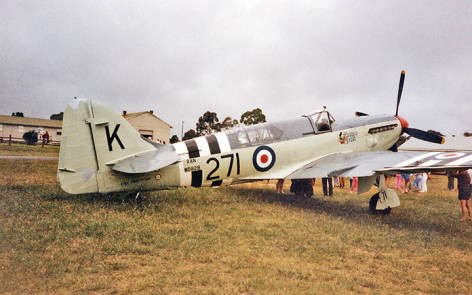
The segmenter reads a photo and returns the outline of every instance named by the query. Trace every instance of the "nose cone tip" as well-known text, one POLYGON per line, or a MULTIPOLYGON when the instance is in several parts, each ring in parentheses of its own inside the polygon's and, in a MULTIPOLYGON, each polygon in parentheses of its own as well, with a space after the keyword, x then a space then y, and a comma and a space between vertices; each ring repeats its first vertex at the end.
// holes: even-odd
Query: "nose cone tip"
POLYGON ((404 128, 408 128, 409 126, 408 122, 403 118, 399 116, 396 116, 396 117, 400 122, 402 129, 403 130, 404 128))

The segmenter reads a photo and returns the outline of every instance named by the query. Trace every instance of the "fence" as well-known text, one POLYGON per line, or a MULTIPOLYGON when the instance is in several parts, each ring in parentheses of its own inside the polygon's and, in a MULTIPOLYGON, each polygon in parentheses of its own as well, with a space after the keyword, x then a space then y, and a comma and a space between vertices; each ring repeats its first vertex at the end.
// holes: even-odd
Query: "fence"
MULTIPOLYGON (((11 133, 9 136, 0 136, 0 143, 8 143, 10 146, 12 143, 21 144, 27 144, 27 142, 25 139, 16 137, 12 137, 11 133)), ((41 144, 42 146, 47 145, 60 145, 60 141, 56 141, 52 140, 52 136, 49 140, 50 141, 43 140, 45 139, 39 140, 37 141, 39 142, 33 143, 36 145, 41 144)))

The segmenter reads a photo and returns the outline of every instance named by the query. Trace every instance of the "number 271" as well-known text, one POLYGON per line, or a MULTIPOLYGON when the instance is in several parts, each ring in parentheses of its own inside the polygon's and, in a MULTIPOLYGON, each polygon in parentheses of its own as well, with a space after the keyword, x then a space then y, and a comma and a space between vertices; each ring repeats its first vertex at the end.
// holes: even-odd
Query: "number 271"
MULTIPOLYGON (((230 177, 233 167, 234 159, 236 155, 236 172, 238 176, 240 173, 240 164, 239 153, 235 153, 237 154, 230 154, 221 156, 221 159, 225 159, 229 158, 230 162, 228 170, 226 177, 230 177)), ((217 158, 213 157, 208 159, 206 163, 208 164, 211 162, 215 162, 216 164, 215 168, 209 173, 206 179, 208 181, 215 180, 219 178, 219 176, 213 176, 214 173, 218 171, 220 164, 219 160, 217 158)))

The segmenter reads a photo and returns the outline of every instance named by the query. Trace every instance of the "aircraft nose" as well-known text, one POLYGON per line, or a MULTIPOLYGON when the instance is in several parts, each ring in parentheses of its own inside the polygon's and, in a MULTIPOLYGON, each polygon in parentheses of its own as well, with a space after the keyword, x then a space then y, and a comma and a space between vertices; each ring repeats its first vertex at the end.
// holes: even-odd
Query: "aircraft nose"
POLYGON ((403 132, 404 129, 409 127, 409 125, 407 121, 403 118, 399 116, 397 116, 395 117, 399 120, 402 127, 402 134, 403 132))

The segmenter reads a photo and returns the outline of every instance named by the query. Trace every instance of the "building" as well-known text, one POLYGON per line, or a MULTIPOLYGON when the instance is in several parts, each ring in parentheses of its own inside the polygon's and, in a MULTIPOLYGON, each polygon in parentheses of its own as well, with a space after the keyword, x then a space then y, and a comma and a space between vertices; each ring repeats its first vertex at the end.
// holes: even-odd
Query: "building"
MULTIPOLYGON (((16 139, 21 140, 24 133, 34 129, 40 135, 48 131, 51 140, 55 142, 60 142, 62 131, 62 120, 56 120, 22 117, 14 116, 0 115, 0 139, 4 141, 8 139, 11 136, 14 141, 16 139)), ((127 112, 123 110, 123 116, 140 134, 149 139, 158 142, 170 144, 170 130, 172 126, 154 115, 152 110, 144 112, 132 113, 127 114, 127 112)))
POLYGON ((164 121, 158 117, 154 115, 153 110, 135 113, 127 113, 127 111, 123 111, 123 117, 142 135, 150 140, 166 144, 170 144, 170 131, 172 126, 164 121))
POLYGON ((37 132, 41 135, 47 131, 50 136, 50 140, 55 141, 60 141, 62 132, 62 120, 55 120, 36 118, 32 118, 13 116, 0 115, 0 136, 3 140, 7 139, 11 136, 13 140, 18 139, 22 139, 24 133, 33 130, 37 132))

